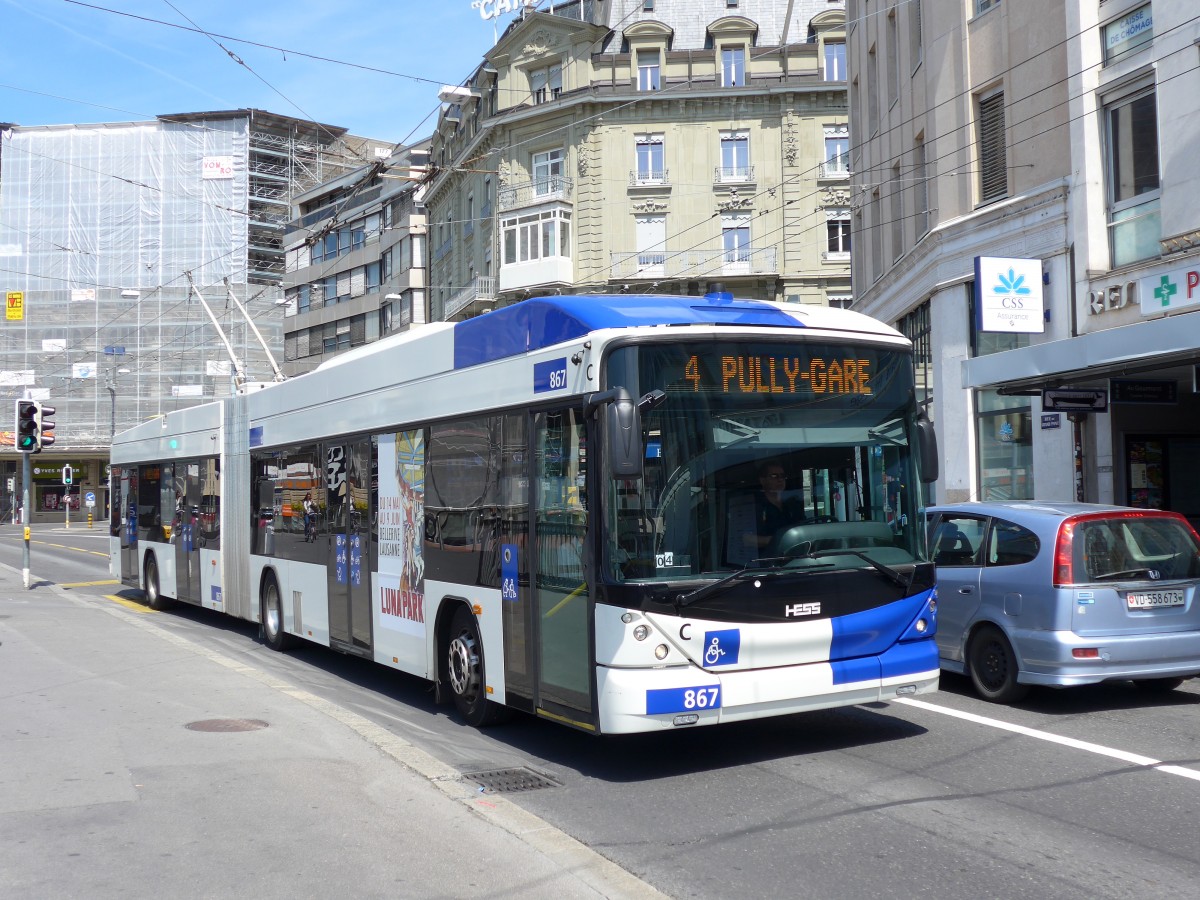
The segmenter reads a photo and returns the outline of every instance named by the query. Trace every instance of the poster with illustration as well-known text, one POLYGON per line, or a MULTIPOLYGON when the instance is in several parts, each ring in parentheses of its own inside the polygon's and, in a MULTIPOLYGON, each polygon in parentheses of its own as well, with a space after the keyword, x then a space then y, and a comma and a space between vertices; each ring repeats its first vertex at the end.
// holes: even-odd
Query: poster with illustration
POLYGON ((379 476, 378 489, 378 574, 374 590, 379 619, 381 650, 386 646, 388 655, 400 657, 399 662, 423 660, 425 656, 424 640, 426 633, 422 539, 424 523, 424 456, 423 431, 416 430, 381 436, 378 451, 379 476))

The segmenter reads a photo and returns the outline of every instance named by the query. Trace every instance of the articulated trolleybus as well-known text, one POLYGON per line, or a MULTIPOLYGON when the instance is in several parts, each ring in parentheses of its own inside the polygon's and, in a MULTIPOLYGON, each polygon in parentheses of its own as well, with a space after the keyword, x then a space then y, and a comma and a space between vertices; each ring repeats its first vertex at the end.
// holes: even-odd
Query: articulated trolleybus
POLYGON ((300 377, 149 421, 116 436, 113 447, 112 563, 124 583, 144 590, 152 607, 181 600, 261 623, 266 643, 281 651, 301 638, 427 679, 472 725, 485 725, 514 708, 595 733, 616 734, 711 724, 882 700, 937 688, 936 587, 919 512, 921 480, 937 477, 933 431, 915 401, 912 346, 901 334, 865 316, 842 310, 741 300, 716 292, 703 298, 621 295, 536 298, 460 323, 433 323, 349 352, 300 377))

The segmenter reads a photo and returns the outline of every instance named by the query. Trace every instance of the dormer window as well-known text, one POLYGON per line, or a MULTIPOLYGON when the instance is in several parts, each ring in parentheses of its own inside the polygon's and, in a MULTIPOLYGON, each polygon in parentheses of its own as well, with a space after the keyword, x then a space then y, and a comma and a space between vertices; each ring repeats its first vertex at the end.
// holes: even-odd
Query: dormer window
POLYGON ((722 86, 745 86, 746 82, 745 55, 745 48, 741 46, 726 46, 721 48, 722 86))
POLYGON ((561 63, 557 62, 547 67, 530 71, 530 87, 533 103, 540 104, 556 99, 560 96, 562 89, 562 68, 561 63))
POLYGON ((638 79, 638 91, 644 91, 660 90, 660 51, 656 48, 649 50, 640 50, 636 51, 638 79))

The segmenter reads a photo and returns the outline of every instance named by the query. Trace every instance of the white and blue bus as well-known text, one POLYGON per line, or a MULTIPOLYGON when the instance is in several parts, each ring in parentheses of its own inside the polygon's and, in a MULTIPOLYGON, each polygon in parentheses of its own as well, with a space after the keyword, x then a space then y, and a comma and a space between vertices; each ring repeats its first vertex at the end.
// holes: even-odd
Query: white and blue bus
POLYGON ((513 708, 595 733, 616 734, 725 722, 882 700, 937 689, 936 585, 920 518, 921 484, 936 477, 936 442, 915 398, 912 347, 898 331, 845 310, 739 300, 720 292, 702 298, 635 295, 567 296, 531 299, 464 322, 427 325, 345 353, 306 375, 152 420, 115 436, 112 451, 111 562, 125 584, 143 589, 152 607, 180 600, 260 623, 266 643, 279 651, 302 639, 425 678, 474 726, 491 723, 513 708))

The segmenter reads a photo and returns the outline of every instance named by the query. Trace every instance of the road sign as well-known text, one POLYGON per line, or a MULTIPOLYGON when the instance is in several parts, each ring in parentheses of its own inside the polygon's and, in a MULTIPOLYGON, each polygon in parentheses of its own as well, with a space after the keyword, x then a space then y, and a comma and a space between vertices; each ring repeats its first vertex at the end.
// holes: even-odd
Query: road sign
POLYGON ((125 346, 104 346, 104 355, 124 355, 125 351, 125 346))
POLYGON ((84 498, 85 505, 89 508, 94 508, 96 505, 96 496, 94 492, 90 491, 85 493, 84 498))
POLYGON ((1054 389, 1044 389, 1042 393, 1042 407, 1044 411, 1083 412, 1094 412, 1099 413, 1108 412, 1108 392, 1104 389, 1062 388, 1054 389))

